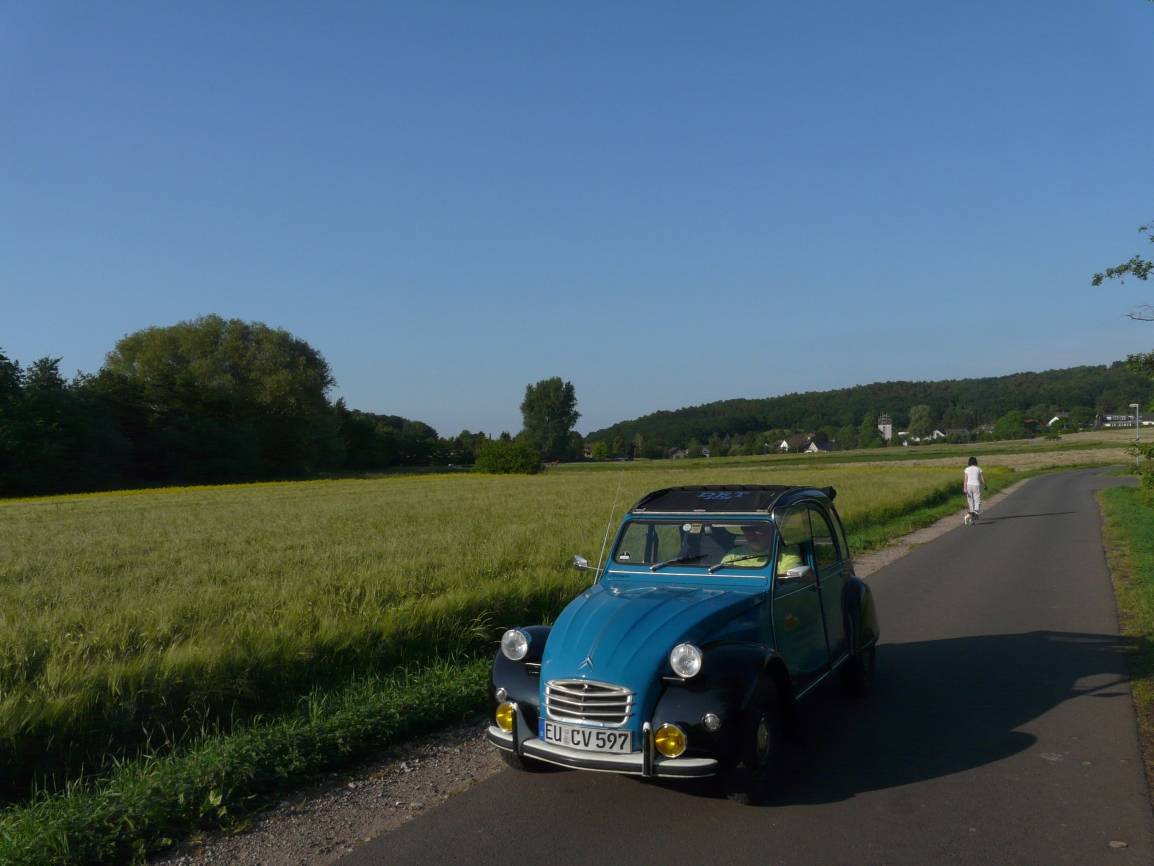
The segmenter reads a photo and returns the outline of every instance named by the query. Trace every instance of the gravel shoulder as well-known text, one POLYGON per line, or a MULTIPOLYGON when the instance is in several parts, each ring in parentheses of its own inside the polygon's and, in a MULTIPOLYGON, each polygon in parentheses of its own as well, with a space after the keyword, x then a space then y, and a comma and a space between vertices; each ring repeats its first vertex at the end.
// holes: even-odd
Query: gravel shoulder
POLYGON ((236 866, 330 866, 356 846, 388 832, 505 767, 495 750, 483 742, 481 717, 405 743, 351 772, 330 774, 323 783, 295 791, 253 819, 246 829, 236 834, 191 837, 175 851, 149 861, 156 866, 199 866, 203 864, 226 864, 236 866))
MULTIPOLYGON (((482 718, 478 718, 395 747, 377 759, 350 772, 330 774, 322 783, 287 794, 282 801, 254 817, 242 833, 192 837, 174 851, 149 861, 154 866, 200 866, 205 863, 244 866, 331 866, 359 845, 387 833, 504 768, 498 752, 484 742, 482 718)), ((854 559, 856 574, 865 578, 916 548, 959 526, 963 512, 959 512, 901 538, 886 548, 854 559)), ((994 507, 1028 481, 1019 482, 984 501, 983 508, 994 507)))

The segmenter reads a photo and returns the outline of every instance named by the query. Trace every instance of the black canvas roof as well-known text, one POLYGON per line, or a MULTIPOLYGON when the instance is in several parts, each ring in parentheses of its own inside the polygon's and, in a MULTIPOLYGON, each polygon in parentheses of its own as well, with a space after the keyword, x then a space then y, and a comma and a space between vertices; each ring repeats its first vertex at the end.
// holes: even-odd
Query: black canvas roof
MULTIPOLYGON (((808 489, 788 486, 754 485, 701 485, 675 487, 658 490, 644 496, 632 509, 632 513, 676 513, 709 512, 742 513, 769 512, 785 492, 808 489)), ((832 487, 825 494, 832 499, 832 487)))

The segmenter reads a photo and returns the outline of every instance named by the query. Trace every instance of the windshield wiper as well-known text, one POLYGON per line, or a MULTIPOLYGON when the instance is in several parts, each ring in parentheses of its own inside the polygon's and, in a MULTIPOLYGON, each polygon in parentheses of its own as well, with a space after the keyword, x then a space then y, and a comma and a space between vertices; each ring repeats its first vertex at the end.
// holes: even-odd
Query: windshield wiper
POLYGON ((698 554, 689 556, 682 556, 654 564, 650 566, 650 571, 655 572, 659 569, 668 565, 691 562, 703 558, 705 554, 698 554))
POLYGON ((752 559, 767 558, 769 554, 764 553, 753 553, 740 556, 731 559, 725 562, 718 563, 712 566, 708 570, 709 575, 715 573, 718 569, 746 560, 752 559))

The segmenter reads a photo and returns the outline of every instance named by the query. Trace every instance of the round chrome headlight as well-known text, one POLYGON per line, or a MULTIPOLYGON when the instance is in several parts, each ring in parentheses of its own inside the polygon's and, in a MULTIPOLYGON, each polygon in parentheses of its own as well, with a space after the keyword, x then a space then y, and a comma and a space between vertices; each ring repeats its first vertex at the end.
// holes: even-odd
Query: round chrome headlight
POLYGON ((504 655, 511 660, 520 661, 527 655, 530 641, 528 635, 518 629, 510 629, 503 634, 501 641, 501 648, 504 655))
POLYGON ((702 651, 697 647, 688 643, 683 643, 674 647, 669 656, 670 665, 677 675, 684 678, 691 678, 701 671, 702 663, 702 651))

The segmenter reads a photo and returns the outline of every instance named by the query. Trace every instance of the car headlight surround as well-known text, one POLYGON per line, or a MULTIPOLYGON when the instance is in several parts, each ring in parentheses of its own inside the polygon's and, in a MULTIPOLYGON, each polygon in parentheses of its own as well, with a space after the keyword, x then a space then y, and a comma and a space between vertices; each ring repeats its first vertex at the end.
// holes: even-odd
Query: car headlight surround
POLYGON ((528 652, 530 643, 529 635, 519 629, 514 628, 506 631, 501 638, 501 648, 504 655, 510 660, 517 661, 524 659, 528 652))
POLYGON ((699 673, 702 667, 703 655, 701 650, 696 646, 690 643, 681 643, 674 647, 669 656, 669 661, 674 673, 683 678, 691 678, 699 673))

